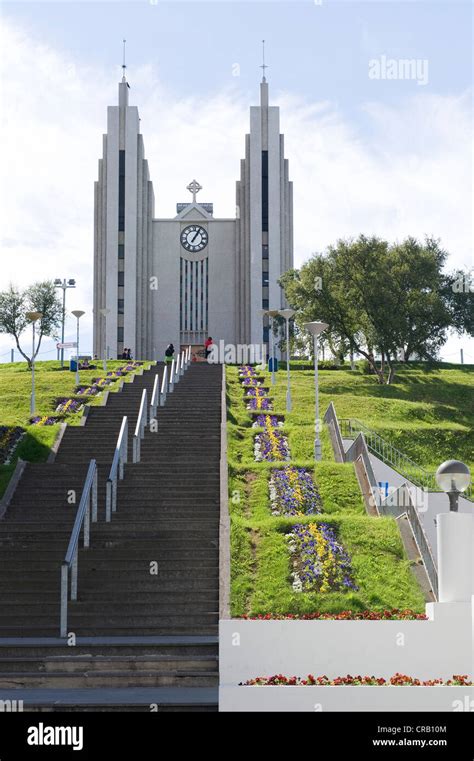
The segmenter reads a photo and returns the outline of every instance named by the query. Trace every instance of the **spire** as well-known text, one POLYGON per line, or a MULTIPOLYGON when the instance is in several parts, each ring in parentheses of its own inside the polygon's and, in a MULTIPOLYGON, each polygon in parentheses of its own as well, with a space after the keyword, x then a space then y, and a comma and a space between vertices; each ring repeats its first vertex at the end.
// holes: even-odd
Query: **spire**
POLYGON ((126 41, 124 38, 123 43, 123 51, 122 74, 122 79, 119 85, 119 106, 124 107, 128 106, 128 91, 130 87, 127 81, 126 76, 126 41))
POLYGON ((126 68, 126 41, 124 38, 123 43, 123 53, 122 74, 122 82, 125 83, 126 81, 126 76, 125 72, 126 68))
POLYGON ((262 80, 260 84, 260 107, 268 107, 269 103, 268 86, 267 79, 266 81, 265 71, 268 67, 265 62, 265 40, 262 40, 262 52, 263 62, 261 66, 263 73, 262 80))
POLYGON ((263 72, 262 79, 262 83, 266 83, 265 71, 268 67, 265 63, 265 40, 262 40, 262 58, 263 62, 260 68, 262 68, 263 72))

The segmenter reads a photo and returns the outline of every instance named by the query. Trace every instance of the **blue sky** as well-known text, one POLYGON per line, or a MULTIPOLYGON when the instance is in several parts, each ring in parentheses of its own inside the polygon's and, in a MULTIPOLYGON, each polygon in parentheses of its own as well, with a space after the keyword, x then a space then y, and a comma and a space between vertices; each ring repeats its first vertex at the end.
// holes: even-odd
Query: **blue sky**
MULTIPOLYGON (((279 1, 255 2, 141 2, 129 2, 2 3, 1 12, 2 53, 0 71, 3 103, 0 142, 4 192, 3 259, 0 288, 12 281, 22 286, 39 277, 75 276, 79 284, 69 308, 85 308, 84 341, 91 343, 91 309, 93 190, 108 106, 116 103, 124 36, 127 40, 127 75, 131 84, 130 103, 138 106, 157 201, 156 216, 172 216, 177 202, 186 200, 185 185, 195 176, 204 187, 201 199, 214 202, 215 216, 234 216, 236 182, 248 124, 248 107, 258 102, 258 85, 261 75, 261 40, 265 37, 271 104, 279 105, 295 200, 295 257, 297 265, 341 236, 376 233, 394 241, 407 235, 439 237, 450 254, 450 266, 472 267, 472 7, 470 2, 397 2, 279 1), (370 61, 383 59, 427 61, 426 78, 373 79, 369 75, 370 61)), ((442 355, 456 360, 461 345, 474 363, 474 340, 451 338, 442 355)), ((5 359, 11 340, 0 335, 0 359, 5 359)))

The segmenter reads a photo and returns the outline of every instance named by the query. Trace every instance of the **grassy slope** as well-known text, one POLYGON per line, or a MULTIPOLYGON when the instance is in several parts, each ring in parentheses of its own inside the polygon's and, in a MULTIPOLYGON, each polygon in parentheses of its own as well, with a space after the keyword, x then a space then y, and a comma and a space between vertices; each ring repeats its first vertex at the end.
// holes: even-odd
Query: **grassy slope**
MULTIPOLYGON (((19 426, 25 429, 26 435, 17 447, 11 465, 0 465, 0 496, 3 494, 18 458, 33 462, 41 462, 46 460, 59 430, 59 424, 51 426, 29 426, 29 410, 31 387, 31 373, 24 362, 0 364, 0 425, 19 426)), ((49 362, 37 362, 35 376, 36 400, 36 415, 54 415, 56 398, 73 396, 75 388, 75 374, 66 370, 60 371, 60 363, 55 361, 49 362)), ((89 385, 93 378, 105 376, 100 361, 95 370, 80 371, 80 384, 89 385)), ((81 413, 67 416, 67 424, 79 424, 81 413)), ((108 362, 108 370, 123 366, 125 361, 114 360, 108 362)), ((101 404, 101 397, 87 397, 87 404, 101 404)), ((111 384, 111 390, 117 390, 119 383, 111 384)), ((124 380, 130 379, 131 375, 127 375, 124 380)))
MULTIPOLYGON (((366 516, 352 465, 335 464, 326 431, 323 435, 323 460, 314 470, 316 483, 323 500, 324 514, 322 519, 335 525, 346 548, 351 554, 359 591, 324 595, 293 592, 289 581, 289 565, 284 533, 295 520, 271 517, 268 496, 268 474, 272 464, 254 462, 252 450, 253 432, 244 405, 236 368, 228 368, 229 423, 228 428, 232 529, 232 614, 269 613, 379 609, 387 607, 409 607, 423 611, 423 597, 405 559, 396 523, 390 517, 375 520, 366 516)), ((394 387, 379 387, 372 378, 348 371, 323 371, 320 376, 322 413, 332 399, 340 417, 356 417, 398 445, 428 469, 433 470, 444 459, 454 456, 473 464, 473 368, 449 366, 427 372, 421 365, 401 370, 394 387)), ((314 389, 314 377, 311 371, 293 372, 293 412, 286 416, 285 430, 289 438, 293 462, 312 468, 314 389)), ((285 413, 286 374, 280 372, 274 394, 276 413, 285 413)))

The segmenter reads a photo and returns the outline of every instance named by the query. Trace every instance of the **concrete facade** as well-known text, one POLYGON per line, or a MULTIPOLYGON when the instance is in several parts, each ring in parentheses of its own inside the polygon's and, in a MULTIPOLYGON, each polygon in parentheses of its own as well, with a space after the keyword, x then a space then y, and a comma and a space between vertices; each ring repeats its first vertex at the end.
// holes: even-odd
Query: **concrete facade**
POLYGON ((153 188, 146 159, 137 107, 129 105, 129 86, 124 77, 119 86, 119 105, 108 108, 107 128, 95 191, 94 282, 94 352, 98 357, 120 355, 125 347, 130 348, 133 356, 140 359, 162 359, 167 344, 172 342, 176 348, 190 344, 199 349, 210 334, 216 343, 258 345, 268 342, 268 321, 260 315, 262 309, 279 309, 286 305, 278 280, 293 264, 293 195, 279 122, 279 107, 269 105, 268 85, 264 78, 260 86, 260 105, 250 109, 250 131, 245 140, 245 158, 241 161, 240 178, 236 185, 236 218, 214 218, 212 204, 198 203, 195 190, 191 204, 177 204, 177 215, 171 219, 155 218, 153 188))

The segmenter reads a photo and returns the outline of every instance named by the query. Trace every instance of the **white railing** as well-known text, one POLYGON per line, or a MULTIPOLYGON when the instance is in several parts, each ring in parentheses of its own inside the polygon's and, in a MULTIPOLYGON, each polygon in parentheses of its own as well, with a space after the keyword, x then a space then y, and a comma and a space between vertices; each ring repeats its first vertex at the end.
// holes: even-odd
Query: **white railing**
POLYGON ((165 366, 162 379, 161 389, 159 401, 159 405, 162 406, 165 404, 167 393, 168 371, 168 366, 165 366))
POLYGON ((138 417, 133 438, 133 463, 136 463, 140 462, 141 448, 141 440, 144 438, 145 428, 147 424, 147 390, 143 389, 138 417))
POLYGON ((60 614, 60 637, 67 637, 68 604, 69 594, 69 574, 71 579, 70 590, 70 600, 77 600, 78 576, 78 555, 80 535, 83 528, 83 548, 88 548, 90 544, 90 522, 97 522, 97 488, 98 484, 97 465, 95 460, 91 460, 89 466, 68 547, 61 569, 60 614))
POLYGON ((152 394, 150 405, 150 420, 155 418, 157 413, 157 408, 160 403, 160 395, 159 374, 157 373, 155 377, 152 394))
POLYGON ((175 361, 173 357, 171 364, 170 371, 169 383, 168 390, 171 394, 172 393, 174 389, 174 383, 175 365, 175 361))
POLYGON ((124 415, 122 422, 109 475, 106 484, 106 522, 111 522, 112 512, 116 512, 117 506, 117 496, 118 480, 122 480, 124 476, 124 466, 128 461, 128 418, 124 415))
POLYGON ((176 359, 175 358, 174 371, 173 381, 176 385, 179 382, 180 378, 180 356, 179 353, 176 359))

